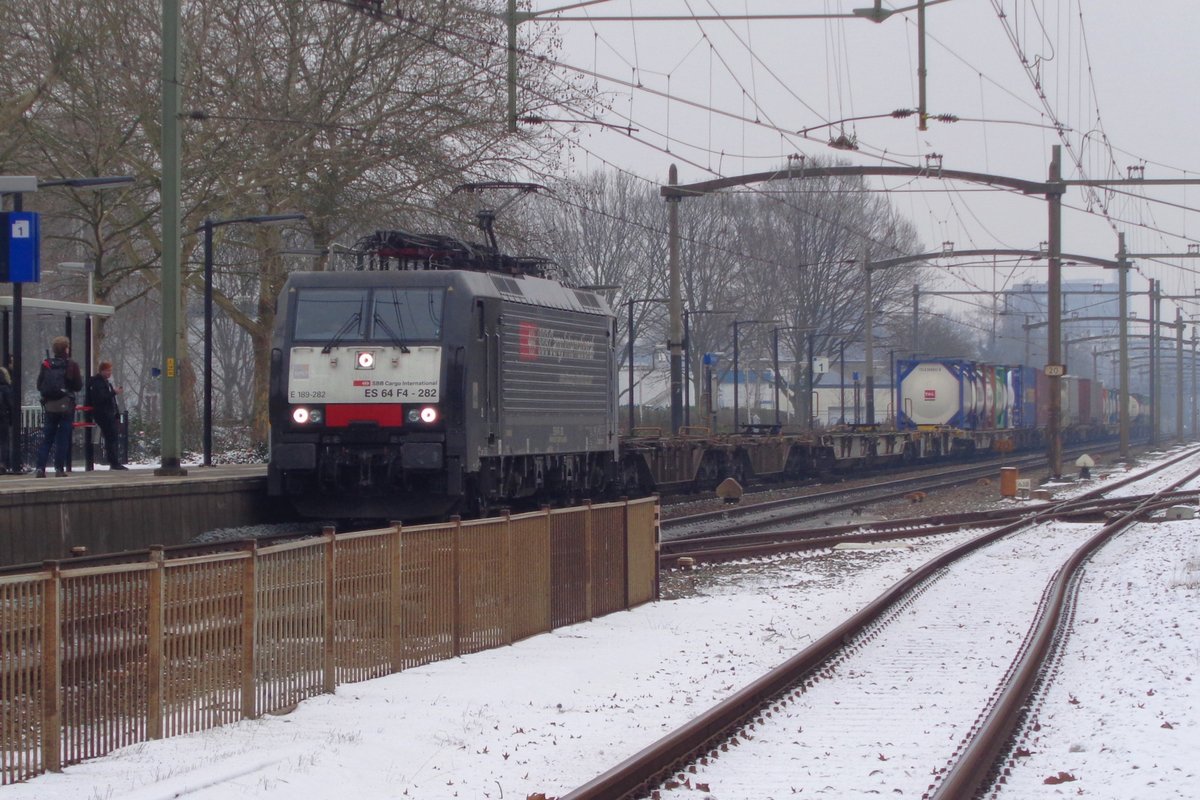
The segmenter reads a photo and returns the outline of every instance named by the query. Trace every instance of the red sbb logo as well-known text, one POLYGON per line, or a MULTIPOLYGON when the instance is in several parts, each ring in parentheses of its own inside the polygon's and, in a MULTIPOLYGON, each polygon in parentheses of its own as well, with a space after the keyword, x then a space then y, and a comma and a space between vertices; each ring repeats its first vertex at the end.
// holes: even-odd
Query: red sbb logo
POLYGON ((537 361, 539 354, 539 328, 536 324, 522 320, 518 325, 519 347, 519 361, 537 361))
POLYGON ((932 401, 936 400, 936 390, 932 389, 925 389, 924 392, 924 401, 932 401))
POLYGON ((368 380, 353 380, 353 387, 367 387, 371 386, 372 381, 368 380))

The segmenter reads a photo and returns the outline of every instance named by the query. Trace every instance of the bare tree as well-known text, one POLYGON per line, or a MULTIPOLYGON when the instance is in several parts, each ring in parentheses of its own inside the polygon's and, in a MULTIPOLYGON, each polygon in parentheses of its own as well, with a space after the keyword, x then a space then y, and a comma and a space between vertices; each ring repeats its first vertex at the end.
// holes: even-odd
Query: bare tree
MULTIPOLYGON (((618 314, 618 340, 628 341, 627 311, 631 305, 638 339, 647 339, 649 321, 662 315, 660 304, 640 301, 664 296, 666 280, 665 247, 665 212, 655 186, 623 173, 593 172, 576 182, 561 181, 555 184, 553 193, 536 204, 531 228, 539 231, 529 243, 563 266, 574 284, 613 287, 605 290, 618 314)), ((623 347, 617 355, 621 364, 628 357, 623 347)))
MULTIPOLYGON (((745 265, 741 272, 741 308, 746 318, 778 321, 749 330, 749 342, 764 350, 772 327, 777 327, 782 350, 806 362, 809 335, 816 355, 829 354, 835 342, 863 337, 867 302, 871 303, 879 320, 904 306, 906 295, 892 281, 874 280, 871 299, 864 296, 863 262, 917 251, 919 245, 913 227, 893 209, 886 197, 872 193, 862 178, 827 178, 773 183, 769 191, 757 190, 741 196, 741 204, 733 216, 735 245, 745 256, 745 265)), ((806 410, 808 395, 794 379, 788 388, 794 407, 806 410)), ((919 278, 919 273, 909 272, 909 278, 919 278)))
MULTIPOLYGON (((722 369, 731 368, 732 321, 741 320, 739 349, 763 359, 778 332, 783 350, 798 362, 812 331, 816 353, 826 352, 835 341, 862 337, 866 305, 862 266, 865 254, 874 259, 915 251, 918 246, 912 227, 893 210, 886 198, 871 193, 862 179, 796 181, 782 190, 725 193, 680 200, 680 261, 689 340, 687 372, 697 399, 700 395, 701 363, 704 353, 723 353, 722 369)), ((665 295, 667 278, 665 208, 655 186, 644 185, 629 176, 597 173, 557 190, 557 200, 539 205, 549 250, 586 283, 620 285, 615 296, 618 308, 628 300, 665 295)), ((648 331, 657 340, 666 340, 665 307, 639 303, 633 308, 640 339, 648 331)), ((907 296, 893 282, 877 281, 871 297, 880 321, 902 307, 907 296)), ((795 401, 808 399, 794 384, 788 388, 795 401)), ((627 327, 622 310, 618 324, 627 327)), ((919 279, 919 270, 905 273, 919 279)))
POLYGON ((25 130, 17 123, 45 98, 71 63, 86 28, 85 19, 77 10, 64 4, 46 3, 35 4, 3 3, 0 7, 0 171, 10 171, 13 165, 23 164, 18 156, 25 141, 25 130))
MULTIPOLYGON (((341 238, 384 227, 402 227, 399 221, 422 212, 464 179, 501 178, 521 168, 552 169, 563 141, 532 128, 513 135, 506 126, 504 89, 505 37, 496 2, 418 0, 405 4, 403 17, 365 14, 341 4, 312 0, 267 0, 261 3, 189 3, 184 6, 184 229, 194 231, 206 217, 227 218, 298 210, 308 215, 309 246, 324 248, 341 238)), ((0 77, 5 118, 16 121, 0 130, 0 155, 38 175, 126 174, 136 177, 139 189, 85 218, 94 235, 78 238, 99 268, 98 297, 130 304, 158 287, 158 177, 160 172, 158 3, 153 0, 95 0, 85 6, 53 0, 46 4, 4 4, 0 52, 44 55, 0 77)), ((215 300, 225 315, 248 332, 254 345, 254 418, 259 435, 265 434, 266 363, 276 298, 287 272, 280 253, 286 234, 266 229, 247 234, 260 252, 253 307, 218 290, 215 300)), ((551 26, 523 32, 521 113, 535 112, 555 102, 589 103, 571 82, 556 80, 544 55, 558 45, 551 26)), ((195 234, 184 240, 185 288, 201 286, 195 234)), ((181 364, 185 397, 192 396, 192 369, 181 364)))

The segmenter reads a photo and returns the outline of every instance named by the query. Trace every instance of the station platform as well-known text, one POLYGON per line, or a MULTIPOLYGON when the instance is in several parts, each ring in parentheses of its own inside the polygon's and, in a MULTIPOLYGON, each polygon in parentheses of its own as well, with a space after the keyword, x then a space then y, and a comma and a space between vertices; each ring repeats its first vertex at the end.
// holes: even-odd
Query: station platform
POLYGON ((66 477, 35 478, 32 469, 22 475, 0 474, 0 567, 71 557, 73 548, 85 548, 89 555, 144 549, 150 546, 182 544, 209 530, 292 519, 284 507, 266 496, 266 465, 254 465, 186 466, 186 476, 156 476, 154 466, 134 467, 124 471, 101 469, 88 472, 77 466, 66 477))

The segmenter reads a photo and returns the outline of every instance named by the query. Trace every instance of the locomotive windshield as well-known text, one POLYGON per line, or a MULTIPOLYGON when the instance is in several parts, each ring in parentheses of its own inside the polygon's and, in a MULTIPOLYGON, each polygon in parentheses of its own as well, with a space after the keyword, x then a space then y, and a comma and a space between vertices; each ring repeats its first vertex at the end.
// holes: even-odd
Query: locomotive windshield
POLYGON ((296 341, 321 341, 330 343, 376 341, 402 345, 406 342, 439 340, 441 336, 444 290, 437 288, 375 289, 324 289, 306 288, 298 291, 293 336, 296 341))
POLYGON ((333 338, 349 341, 361 341, 366 337, 363 310, 367 292, 361 289, 347 290, 321 289, 300 291, 297 298, 294 334, 295 340, 329 340, 333 338))
POLYGON ((438 288, 410 288, 406 289, 379 289, 374 292, 374 306, 372 339, 377 340, 397 339, 401 342, 409 341, 438 340, 441 335, 443 300, 443 290, 438 288))

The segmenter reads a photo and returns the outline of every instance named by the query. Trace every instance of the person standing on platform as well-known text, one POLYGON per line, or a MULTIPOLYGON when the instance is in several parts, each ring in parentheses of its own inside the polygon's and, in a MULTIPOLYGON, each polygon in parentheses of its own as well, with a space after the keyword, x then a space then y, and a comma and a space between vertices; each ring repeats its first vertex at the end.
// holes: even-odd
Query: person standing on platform
POLYGON ((36 383, 44 410, 43 438, 37 456, 35 477, 46 478, 46 466, 51 446, 55 451, 55 477, 64 477, 68 474, 66 469, 69 456, 75 408, 75 394, 83 389, 83 378, 78 364, 70 359, 70 340, 63 335, 52 340, 52 356, 42 361, 36 383))
POLYGON ((114 470, 124 470, 129 469, 120 462, 118 428, 119 410, 117 398, 123 391, 122 387, 114 387, 111 381, 113 365, 108 360, 99 363, 98 372, 89 379, 87 390, 87 397, 92 409, 92 417, 101 432, 104 443, 105 455, 110 468, 114 470))
POLYGON ((10 433, 12 422, 18 411, 18 407, 9 369, 4 365, 0 365, 0 474, 6 474, 13 466, 9 463, 10 455, 10 433))

